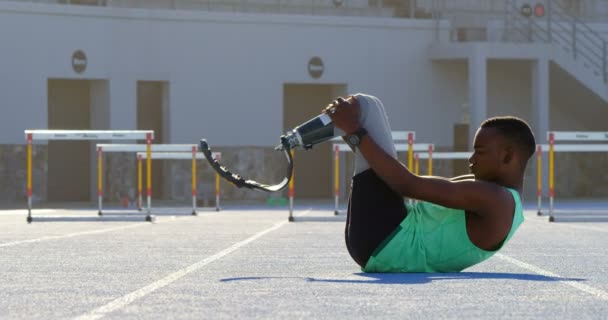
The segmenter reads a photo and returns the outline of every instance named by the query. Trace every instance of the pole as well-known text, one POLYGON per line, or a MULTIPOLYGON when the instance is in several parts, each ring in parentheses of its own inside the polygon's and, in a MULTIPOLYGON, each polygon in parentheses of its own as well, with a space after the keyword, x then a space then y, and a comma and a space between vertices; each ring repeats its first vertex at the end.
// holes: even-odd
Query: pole
POLYGON ((27 222, 30 223, 32 222, 32 214, 31 216, 32 205, 32 159, 33 139, 32 134, 28 132, 27 137, 27 192, 27 201, 28 211, 27 222))
MULTIPOLYGON (((408 134, 408 169, 411 173, 413 170, 413 139, 413 133, 411 132, 409 133, 408 134)), ((412 199, 410 198, 408 202, 411 204, 413 203, 412 199)))
POLYGON ((138 210, 141 211, 142 209, 143 200, 142 199, 142 156, 140 155, 138 155, 138 165, 137 163, 138 169, 138 210))
POLYGON ((152 193, 151 178, 152 178, 151 171, 152 162, 151 151, 151 142, 152 138, 150 133, 146 133, 147 153, 147 169, 146 167, 147 173, 147 212, 146 221, 152 221, 151 210, 151 197, 152 193))
POLYGON ((103 183, 103 179, 102 174, 103 174, 102 163, 102 147, 98 147, 97 153, 98 173, 97 171, 98 181, 98 216, 102 216, 102 203, 103 191, 102 187, 103 183))
MULTIPOLYGON (((294 169, 292 172, 292 174, 288 189, 289 205, 289 214, 288 221, 292 222, 294 221, 293 212, 294 200, 293 202, 294 194, 294 184, 295 170, 295 166, 294 164, 294 169)), ((290 150, 293 159, 294 157, 295 159, 295 154, 294 149, 290 150)))
POLYGON ((339 173, 339 148, 336 144, 334 147, 334 188, 335 208, 334 215, 339 215, 339 178, 340 174, 339 173))
POLYGON ((607 55, 607 43, 606 41, 602 41, 602 68, 603 78, 604 82, 608 81, 608 77, 607 62, 606 63, 607 55))
MULTIPOLYGON (((215 183, 216 207, 216 211, 219 212, 220 210, 220 192, 221 194, 220 187, 220 175, 217 173, 216 172, 215 179, 215 183)), ((220 163, 221 161, 221 153, 216 153, 215 159, 220 163)))
POLYGON ((408 133, 408 169, 411 171, 413 171, 413 144, 414 140, 413 137, 413 133, 409 132, 411 133, 408 133))
POLYGON ((541 145, 537 145, 537 215, 540 216, 542 215, 541 207, 542 205, 542 147, 541 145))
POLYGON ((434 148, 434 145, 430 144, 428 150, 429 154, 428 163, 428 175, 431 176, 432 176, 433 172, 433 165, 432 156, 434 148))
POLYGON ((196 196, 197 192, 196 183, 196 153, 197 149, 194 145, 192 148, 192 210, 193 208, 192 214, 193 216, 197 215, 196 208, 196 196))
POLYGON ((552 0, 548 0, 546 5, 547 9, 546 11, 547 13, 547 22, 548 42, 550 43, 554 42, 551 40, 553 39, 552 32, 552 0))
POLYGON ((576 20, 574 20, 572 26, 572 45, 573 55, 574 59, 577 59, 577 40, 576 36, 577 30, 576 25, 577 27, 576 20))
POLYGON ((554 220, 553 216, 554 204, 554 161, 554 134, 552 131, 549 135, 549 193, 550 201, 549 206, 549 222, 554 220))

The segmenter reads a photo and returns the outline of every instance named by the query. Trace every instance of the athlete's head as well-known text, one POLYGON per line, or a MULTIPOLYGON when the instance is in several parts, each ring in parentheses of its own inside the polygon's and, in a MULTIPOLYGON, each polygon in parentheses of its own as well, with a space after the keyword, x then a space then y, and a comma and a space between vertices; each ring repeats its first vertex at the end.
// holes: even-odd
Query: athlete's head
POLYGON ((530 127, 525 121, 519 118, 510 116, 488 118, 481 125, 476 134, 474 142, 474 152, 469 160, 471 171, 477 178, 482 180, 500 182, 507 176, 516 174, 522 176, 525 170, 528 161, 535 151, 536 144, 534 136, 530 127))

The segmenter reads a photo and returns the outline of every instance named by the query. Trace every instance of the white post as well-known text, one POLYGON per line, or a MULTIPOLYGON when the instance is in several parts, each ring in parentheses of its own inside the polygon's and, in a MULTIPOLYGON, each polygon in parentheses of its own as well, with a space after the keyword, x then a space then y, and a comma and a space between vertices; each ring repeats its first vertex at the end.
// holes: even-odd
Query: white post
MULTIPOLYGON (((550 117, 549 106, 549 60, 543 56, 532 63, 532 102, 534 126, 535 128, 534 133, 537 138, 537 143, 542 144, 546 142, 546 133, 549 129, 550 124, 549 121, 550 117)), ((540 165, 543 168, 548 168, 548 159, 543 159, 544 162, 540 165)), ((544 190, 548 190, 548 186, 546 183, 542 189, 544 190)))
POLYGON ((487 111, 487 58, 481 47, 477 46, 473 48, 473 54, 469 57, 468 66, 469 101, 469 104, 471 109, 470 114, 471 116, 469 124, 469 137, 468 142, 472 141, 478 127, 486 117, 487 111))

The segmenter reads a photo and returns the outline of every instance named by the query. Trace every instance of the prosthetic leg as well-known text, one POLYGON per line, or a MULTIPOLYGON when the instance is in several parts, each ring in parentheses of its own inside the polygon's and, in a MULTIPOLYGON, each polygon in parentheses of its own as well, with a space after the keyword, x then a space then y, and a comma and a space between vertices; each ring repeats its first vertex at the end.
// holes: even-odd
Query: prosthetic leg
POLYGON ((326 114, 321 114, 288 132, 280 137, 280 144, 274 149, 284 153, 288 163, 286 176, 280 183, 272 185, 264 184, 251 180, 246 179, 239 175, 231 172, 225 167, 220 164, 217 160, 213 158, 211 149, 205 138, 200 141, 201 150, 212 167, 220 176, 240 188, 256 189, 268 192, 274 192, 279 191, 287 187, 292 177, 293 165, 293 159, 291 155, 291 149, 299 147, 306 149, 310 149, 314 145, 330 139, 337 135, 340 135, 341 130, 335 129, 330 117, 326 114))

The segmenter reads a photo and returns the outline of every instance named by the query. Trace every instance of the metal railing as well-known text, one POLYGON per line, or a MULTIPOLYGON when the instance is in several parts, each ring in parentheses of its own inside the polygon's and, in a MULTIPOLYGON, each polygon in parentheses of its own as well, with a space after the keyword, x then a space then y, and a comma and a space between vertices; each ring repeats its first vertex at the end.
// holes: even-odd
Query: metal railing
POLYGON ((504 33, 503 41, 522 41, 551 43, 570 54, 574 60, 581 61, 583 65, 596 75, 601 76, 604 82, 608 82, 608 71, 607 42, 600 34, 579 18, 569 13, 560 1, 546 0, 540 3, 543 7, 535 8, 530 8, 530 12, 526 14, 515 0, 507 0, 507 12, 504 29, 512 31, 504 33), (520 35, 513 38, 513 32, 520 35), (540 10, 537 15, 536 9, 540 10))
POLYGON ((571 14, 560 0, 543 0, 535 2, 533 6, 524 7, 528 1, 501 0, 427 0, 431 2, 433 18, 437 20, 450 20, 450 41, 486 41, 519 42, 539 42, 553 44, 571 55, 574 60, 579 61, 594 74, 602 77, 604 83, 608 82, 608 42, 588 24, 575 15, 571 14), (490 36, 490 32, 501 33, 496 37, 490 36))

